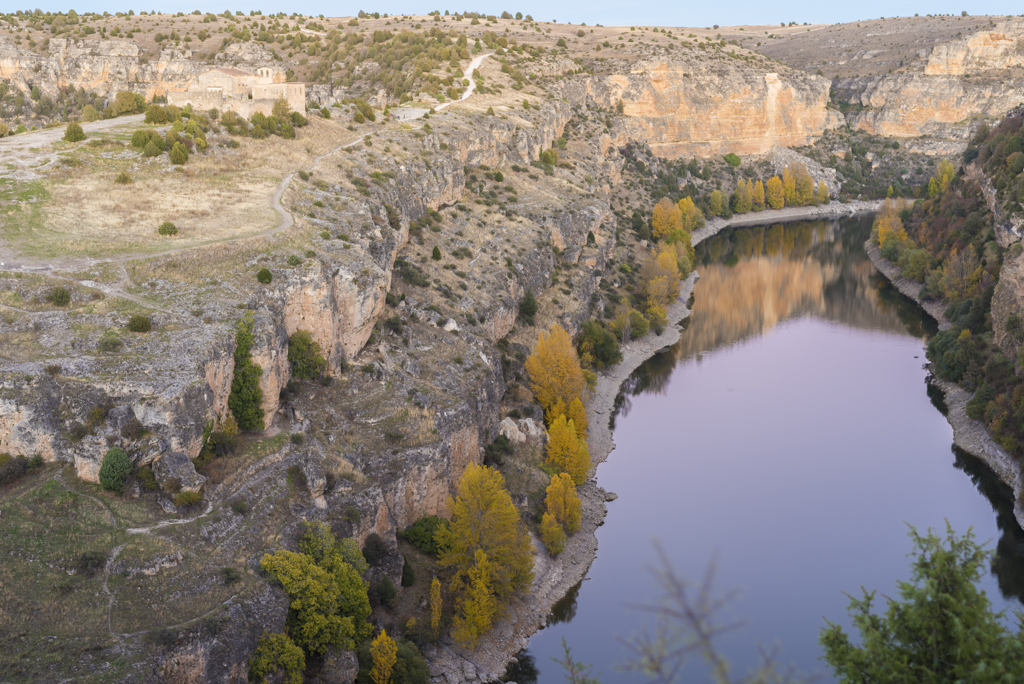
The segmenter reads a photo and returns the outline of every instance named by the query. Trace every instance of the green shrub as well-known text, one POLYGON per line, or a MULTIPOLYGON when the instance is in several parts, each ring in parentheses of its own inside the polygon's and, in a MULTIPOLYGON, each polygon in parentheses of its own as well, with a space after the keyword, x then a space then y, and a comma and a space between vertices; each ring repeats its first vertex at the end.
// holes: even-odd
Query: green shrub
POLYGON ((141 333, 147 333, 151 331, 152 327, 151 321, 149 317, 138 314, 135 314, 130 317, 127 327, 130 332, 141 333))
POLYGON ((151 132, 140 128, 133 133, 130 143, 132 147, 144 149, 151 140, 151 132))
POLYGON ((412 526, 398 535, 422 552, 437 558, 439 551, 436 539, 436 531, 447 523, 435 515, 422 517, 414 522, 412 526))
POLYGON ((321 350, 317 342, 313 340, 308 331, 298 330, 289 338, 288 359, 292 366, 293 376, 302 379, 317 379, 324 375, 327 369, 327 362, 321 353, 321 350))
POLYGON ((139 483, 141 488, 146 491, 156 491, 158 484, 154 474, 150 466, 145 466, 138 468, 135 472, 135 476, 139 483))
POLYGON ((48 294, 47 298, 53 306, 65 307, 69 305, 71 300, 71 292, 68 288, 61 286, 53 287, 48 294))
POLYGON ((390 607, 397 596, 397 591, 393 583, 388 576, 384 575, 379 582, 377 582, 374 588, 377 598, 382 606, 390 607))
MULTIPOLYGON (((307 125, 307 121, 306 117, 299 112, 291 112, 291 122, 294 127, 302 127, 307 125)), ((330 118, 329 115, 324 118, 330 118)))
POLYGON ((519 305, 519 320, 528 325, 534 325, 534 318, 538 309, 538 303, 531 290, 528 289, 519 305))
POLYGON ((253 340, 254 317, 251 311, 247 311, 240 320, 236 329, 236 348, 234 354, 234 374, 231 393, 228 402, 230 408, 240 429, 250 431, 263 429, 264 412, 261 405, 263 397, 259 384, 262 371, 260 367, 252 362, 251 351, 253 340))
POLYGON ((187 148, 180 142, 175 142, 170 153, 170 159, 173 164, 178 165, 183 165, 189 160, 189 154, 187 148))
POLYGON ((101 117, 100 113, 90 104, 86 104, 82 110, 82 122, 92 122, 100 119, 101 117))
POLYGON ((42 466, 43 462, 41 456, 34 456, 30 458, 23 456, 12 457, 8 454, 0 454, 0 485, 11 483, 17 480, 32 470, 42 466))
POLYGON ((118 351, 123 347, 123 342, 117 334, 111 330, 107 330, 101 337, 98 342, 97 346, 100 351, 110 353, 118 351))
POLYGON ((263 284, 267 284, 271 283, 273 278, 272 274, 269 269, 265 268, 261 268, 258 272, 256 276, 257 281, 263 284))
POLYGON ((115 184, 127 185, 133 183, 131 176, 127 172, 123 172, 118 173, 114 180, 115 184))
POLYGON ((404 587, 412 587, 415 583, 415 571, 411 564, 406 560, 404 560, 403 565, 401 581, 401 585, 404 587))
POLYGON ((242 580, 242 574, 237 569, 229 567, 223 567, 220 571, 221 578, 224 584, 228 585, 232 585, 242 580))
POLYGON ((107 559, 106 554, 100 551, 87 551, 80 554, 75 564, 75 568, 78 573, 85 577, 91 577, 106 565, 107 559))
POLYGON ((246 516, 248 512, 248 505, 246 501, 240 499, 232 502, 230 506, 232 511, 238 515, 246 516))
POLYGON ((170 221, 165 221, 161 223, 158 229, 158 234, 164 236, 172 236, 177 234, 178 230, 174 223, 170 221))
POLYGON ((366 538, 362 551, 363 555, 369 565, 375 567, 388 555, 389 551, 384 541, 375 531, 366 538))
POLYGON ((741 165, 741 161, 740 157, 735 154, 730 152, 722 157, 726 162, 733 167, 738 167, 741 165))
POLYGON ((435 245, 432 251, 431 258, 436 261, 441 261, 442 257, 439 247, 435 245))
POLYGON ((509 439, 504 435, 499 435, 493 442, 485 447, 484 452, 484 463, 493 467, 498 467, 503 465, 504 456, 511 456, 514 452, 514 448, 509 439))
POLYGON ((151 124, 165 124, 168 120, 168 115, 166 110, 162 107, 153 103, 147 108, 144 121, 151 124))
POLYGON ((63 139, 68 142, 79 142, 85 140, 86 136, 80 124, 76 122, 70 122, 67 127, 63 139))
POLYGON ((143 153, 144 157, 156 157, 162 154, 162 150, 157 146, 155 142, 151 139, 145 146, 143 153))
POLYGON ((599 369, 615 365, 623 360, 618 341, 612 333, 595 320, 589 320, 584 325, 578 348, 581 361, 585 367, 593 366, 599 369))
POLYGON ((114 447, 108 450, 103 459, 99 474, 100 484, 104 489, 118 493, 123 493, 125 483, 132 470, 132 463, 126 452, 122 448, 114 447))
POLYGON ((289 255, 287 259, 287 263, 291 266, 297 266, 302 263, 303 259, 297 255, 289 255))
POLYGON ((197 505, 202 499, 202 494, 198 492, 182 491, 174 496, 174 502, 176 506, 186 508, 197 505))
POLYGON ((308 181, 310 177, 308 173, 303 170, 298 171, 298 173, 299 178, 304 181, 308 181))

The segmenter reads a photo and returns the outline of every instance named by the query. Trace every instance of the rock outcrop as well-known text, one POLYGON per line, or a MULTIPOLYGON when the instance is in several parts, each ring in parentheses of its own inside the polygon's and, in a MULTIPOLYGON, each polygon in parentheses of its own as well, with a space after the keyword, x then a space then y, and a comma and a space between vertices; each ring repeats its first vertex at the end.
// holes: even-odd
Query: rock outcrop
POLYGON ((625 116, 612 130, 612 142, 620 145, 632 140, 648 143, 657 156, 672 158, 687 156, 705 157, 732 152, 739 154, 762 154, 777 146, 809 145, 825 131, 843 124, 842 114, 828 108, 830 82, 824 78, 785 68, 769 73, 736 59, 722 59, 709 62, 662 58, 644 60, 628 65, 617 65, 609 75, 576 77, 559 87, 570 102, 592 104, 605 109, 615 109, 621 100, 625 116))
MULTIPOLYGON (((79 39, 51 38, 47 56, 19 48, 7 38, 0 38, 0 79, 10 80, 14 88, 26 92, 36 85, 43 94, 52 97, 60 90, 70 87, 80 88, 109 97, 122 90, 141 93, 147 97, 164 96, 170 91, 185 91, 192 80, 210 66, 196 58, 190 49, 165 48, 154 58, 131 39, 79 39)), ((215 57, 216 61, 225 65, 274 66, 273 56, 262 46, 250 44, 233 44, 215 57)))
POLYGON ((951 143, 937 152, 944 154, 956 153, 964 149, 980 118, 1000 118, 1010 109, 1024 100, 1024 49, 1024 21, 1016 19, 997 24, 993 30, 979 32, 960 40, 933 47, 926 65, 913 67, 908 71, 879 78, 860 79, 844 88, 845 96, 861 105, 866 110, 847 114, 852 127, 871 133, 892 137, 913 138, 927 136, 951 143))

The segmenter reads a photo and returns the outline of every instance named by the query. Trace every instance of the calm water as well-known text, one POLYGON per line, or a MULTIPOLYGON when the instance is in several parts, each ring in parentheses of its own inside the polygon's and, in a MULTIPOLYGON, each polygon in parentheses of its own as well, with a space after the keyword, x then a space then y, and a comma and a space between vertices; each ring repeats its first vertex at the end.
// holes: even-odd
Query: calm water
MULTIPOLYGON (((614 420, 616 449, 597 474, 600 485, 619 494, 599 532, 599 554, 585 582, 559 605, 550 625, 532 638, 529 649, 544 684, 563 681, 563 673, 549 658, 561 655, 562 637, 603 682, 643 682, 643 678, 616 669, 629 655, 617 638, 630 635, 650 621, 627 605, 655 600, 658 588, 644 568, 654 561, 653 541, 659 539, 679 575, 699 581, 713 559, 719 592, 739 591, 721 619, 745 624, 719 641, 737 674, 756 667, 758 647, 777 648, 779 662, 834 680, 819 658, 818 636, 826 618, 848 626, 846 592, 858 592, 861 585, 893 596, 897 579, 908 578, 908 527, 943 529, 947 519, 960 534, 970 528, 999 553, 983 585, 998 608, 1019 608, 1024 589, 1023 535, 1013 523, 1009 493, 977 460, 951 449, 952 431, 927 392, 922 339, 934 331, 934 322, 885 283, 862 251, 871 220, 852 219, 738 230, 717 237, 698 247, 701 278, 696 288, 694 312, 679 343, 642 366, 627 383, 614 420)), ((709 681, 699 662, 680 681, 709 681)), ((515 672, 519 684, 530 678, 515 672)))

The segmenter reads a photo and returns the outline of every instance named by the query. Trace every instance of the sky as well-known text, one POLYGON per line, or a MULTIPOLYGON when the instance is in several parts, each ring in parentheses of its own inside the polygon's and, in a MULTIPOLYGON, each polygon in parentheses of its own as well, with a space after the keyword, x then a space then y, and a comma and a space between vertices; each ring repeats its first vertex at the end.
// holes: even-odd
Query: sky
MULTIPOLYGON (((960 14, 964 9, 973 15, 999 15, 1018 14, 1024 9, 1019 0, 990 0, 982 2, 959 0, 865 0, 844 3, 801 0, 785 3, 745 0, 726 2, 685 2, 662 0, 639 2, 635 0, 561 0, 557 2, 538 0, 479 0, 446 6, 439 0, 389 0, 357 4, 350 2, 341 3, 327 0, 248 0, 148 0, 30 0, 22 9, 41 9, 49 11, 125 11, 129 10, 170 12, 199 10, 215 12, 260 10, 265 14, 277 12, 300 12, 307 15, 344 16, 355 15, 361 8, 367 12, 424 14, 433 10, 470 11, 499 15, 503 11, 529 13, 535 20, 612 25, 652 25, 697 27, 719 25, 798 23, 835 23, 895 16, 912 16, 916 14, 960 14)), ((21 5, 18 0, 7 0, 8 9, 21 5)))

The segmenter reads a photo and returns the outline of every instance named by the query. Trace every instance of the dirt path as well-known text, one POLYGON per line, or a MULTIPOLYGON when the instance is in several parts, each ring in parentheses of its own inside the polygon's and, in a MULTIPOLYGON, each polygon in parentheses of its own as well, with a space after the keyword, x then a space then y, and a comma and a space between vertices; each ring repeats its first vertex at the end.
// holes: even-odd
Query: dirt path
POLYGON ((472 60, 463 74, 463 78, 469 80, 469 84, 466 90, 462 95, 459 100, 446 102, 435 107, 435 111, 439 111, 453 104, 467 100, 472 94, 475 89, 476 84, 472 77, 473 71, 477 69, 482 63, 484 59, 492 55, 494 53, 488 53, 479 56, 472 60))

